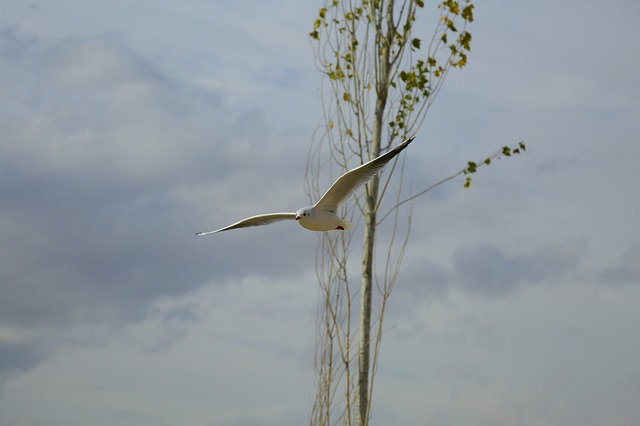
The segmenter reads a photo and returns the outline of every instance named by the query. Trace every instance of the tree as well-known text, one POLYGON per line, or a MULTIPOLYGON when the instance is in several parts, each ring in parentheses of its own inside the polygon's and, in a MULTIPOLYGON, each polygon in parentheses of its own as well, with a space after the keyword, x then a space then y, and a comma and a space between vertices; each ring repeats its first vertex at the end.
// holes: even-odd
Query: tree
MULTIPOLYGON (((319 190, 327 185, 318 181, 322 171, 331 181, 345 170, 374 158, 418 130, 451 69, 465 67, 472 37, 466 28, 473 20, 474 5, 468 0, 447 0, 439 2, 429 43, 423 43, 419 29, 416 25, 418 12, 425 8, 424 0, 324 0, 310 34, 314 48, 316 64, 323 76, 320 92, 323 109, 323 120, 316 133, 309 154, 305 184, 307 193, 312 201, 322 195, 319 190)), ((346 218, 364 218, 360 285, 358 290, 351 285, 351 271, 356 267, 347 257, 354 236, 353 232, 326 232, 320 237, 316 260, 316 271, 321 293, 317 325, 316 356, 317 393, 311 420, 312 424, 326 425, 338 423, 368 425, 374 380, 382 336, 385 307, 395 283, 409 237, 413 200, 435 186, 462 174, 467 175, 466 187, 477 167, 502 154, 498 153, 479 163, 469 162, 465 168, 427 189, 408 196, 401 179, 391 179, 394 174, 403 174, 403 160, 397 159, 379 176, 373 178, 353 205, 344 205, 342 215, 346 218), (376 251, 377 227, 391 221, 383 254, 376 251), (352 303, 359 292, 361 299, 357 327, 352 303)))

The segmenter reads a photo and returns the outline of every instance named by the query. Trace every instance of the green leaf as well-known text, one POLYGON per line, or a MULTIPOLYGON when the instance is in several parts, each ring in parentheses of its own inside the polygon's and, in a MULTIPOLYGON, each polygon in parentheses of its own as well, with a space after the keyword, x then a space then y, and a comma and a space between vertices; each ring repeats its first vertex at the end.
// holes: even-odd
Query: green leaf
POLYGON ((461 34, 460 39, 460 43, 463 48, 467 50, 470 50, 470 43, 472 38, 471 34, 465 31, 461 34))
POLYGON ((467 62, 467 58, 466 54, 462 53, 460 53, 460 58, 458 62, 454 65, 456 66, 460 68, 461 68, 465 66, 467 62))
POLYGON ((502 154, 508 157, 509 156, 511 156, 511 149, 508 147, 506 146, 502 148, 502 154))
POLYGON ((473 12, 474 6, 475 5, 471 4, 463 8, 461 15, 462 18, 468 22, 473 22, 473 12))
POLYGON ((452 19, 447 16, 442 16, 441 19, 445 24, 447 28, 448 28, 454 32, 456 32, 456 30, 452 19))
POLYGON ((420 49, 421 41, 419 38, 414 38, 411 43, 412 43, 412 47, 415 49, 420 49))
POLYGON ((447 0, 442 2, 442 5, 448 8, 451 13, 455 15, 459 14, 459 6, 457 2, 453 0, 447 0))

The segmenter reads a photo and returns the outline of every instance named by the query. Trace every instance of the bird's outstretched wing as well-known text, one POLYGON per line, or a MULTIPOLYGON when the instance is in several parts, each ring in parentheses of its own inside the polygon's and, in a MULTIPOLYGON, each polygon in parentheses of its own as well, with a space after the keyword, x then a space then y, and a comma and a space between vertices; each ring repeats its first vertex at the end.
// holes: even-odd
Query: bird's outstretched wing
POLYGON ((296 213, 275 213, 258 215, 246 218, 228 226, 217 230, 205 232, 199 232, 195 235, 202 236, 233 229, 267 225, 275 222, 287 220, 295 220, 296 213))
POLYGON ((370 179, 377 173, 392 159, 405 149, 415 137, 411 137, 393 149, 360 166, 349 171, 340 176, 315 205, 314 207, 321 210, 336 211, 340 203, 343 201, 359 187, 370 179))

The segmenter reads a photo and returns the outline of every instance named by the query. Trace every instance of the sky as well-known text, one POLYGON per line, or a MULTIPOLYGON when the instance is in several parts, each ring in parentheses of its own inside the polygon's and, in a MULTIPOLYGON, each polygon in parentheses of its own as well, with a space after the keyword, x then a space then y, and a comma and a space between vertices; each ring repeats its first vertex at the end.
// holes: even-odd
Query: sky
MULTIPOLYGON (((156 1, 2 0, 0 19, 0 373, 0 424, 10 426, 69 425, 184 425, 188 426, 295 425, 308 423, 314 396, 314 352, 318 291, 314 267, 318 236, 290 222, 197 238, 194 232, 218 228, 255 213, 294 210, 308 203, 303 187, 306 157, 321 118, 320 79, 307 36, 320 3, 305 1, 156 1)), ((457 180, 417 199, 410 240, 390 305, 374 392, 371 425, 541 425, 628 426, 640 424, 640 236, 637 173, 640 154, 640 58, 633 44, 639 37, 640 4, 636 0, 503 2, 489 0, 476 4, 469 66, 451 73, 405 157, 405 176, 414 188, 426 187, 503 146, 525 141, 528 152, 481 169, 468 190, 457 180)), ((428 3, 422 22, 428 24, 434 3, 428 3)))

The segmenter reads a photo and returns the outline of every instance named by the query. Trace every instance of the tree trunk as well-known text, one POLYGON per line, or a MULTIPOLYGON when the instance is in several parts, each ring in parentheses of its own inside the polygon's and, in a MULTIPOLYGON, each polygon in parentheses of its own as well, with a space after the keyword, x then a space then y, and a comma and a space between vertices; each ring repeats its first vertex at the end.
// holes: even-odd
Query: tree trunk
MULTIPOLYGON (((370 339, 372 304, 372 290, 374 255, 375 237, 377 217, 377 207, 379 187, 379 176, 374 176, 366 186, 364 207, 365 222, 362 263, 360 315, 360 328, 357 403, 357 412, 356 425, 363 426, 368 424, 370 402, 369 398, 370 354, 370 339)), ((382 119, 386 103, 386 96, 378 96, 374 117, 373 136, 371 143, 371 158, 375 158, 380 154, 381 148, 382 119)))
POLYGON ((365 230, 363 248, 361 287, 360 326, 359 358, 358 369, 358 391, 357 396, 358 400, 357 423, 358 426, 365 426, 368 422, 368 411, 369 403, 368 399, 369 391, 370 341, 371 317, 372 291, 373 267, 373 257, 375 238, 376 223, 375 201, 374 194, 377 194, 378 179, 376 178, 376 182, 371 182, 370 188, 367 195, 367 212, 365 218, 365 230), (370 204, 372 200, 374 209, 370 209, 370 204))

